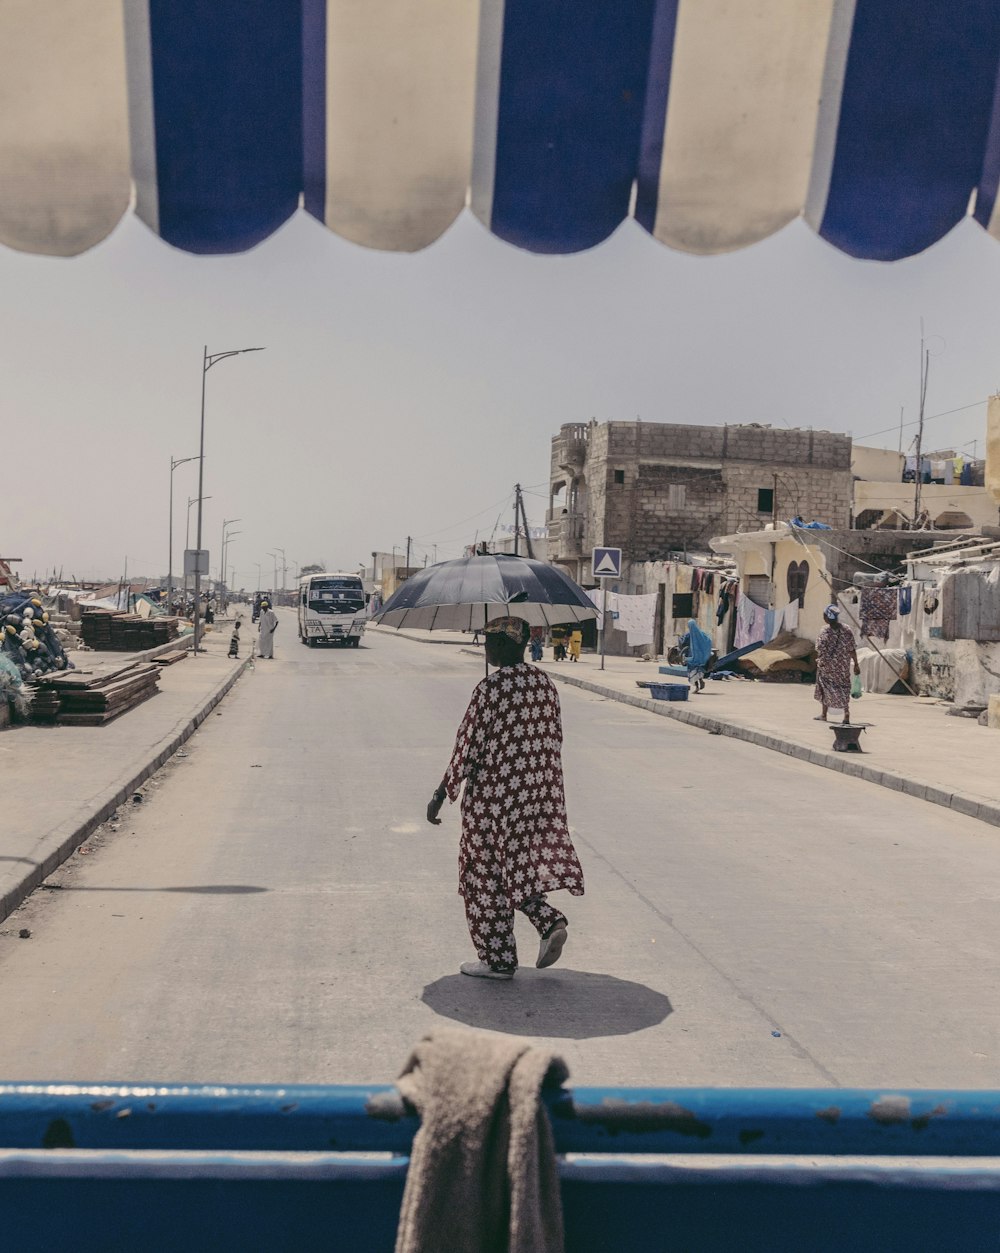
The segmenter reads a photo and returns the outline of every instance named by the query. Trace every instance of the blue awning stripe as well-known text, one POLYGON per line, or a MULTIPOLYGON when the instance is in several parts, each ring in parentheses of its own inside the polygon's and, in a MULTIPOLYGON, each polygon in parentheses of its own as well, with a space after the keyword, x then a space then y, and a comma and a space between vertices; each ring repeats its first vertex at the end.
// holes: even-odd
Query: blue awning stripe
POLYGON ((835 153, 820 235, 851 256, 891 261, 922 251, 946 234, 967 212, 970 194, 980 178, 1000 55, 1000 9, 995 0, 963 0, 958 5, 935 0, 858 0, 845 72, 835 153))
POLYGON ((982 171, 979 182, 974 215, 976 219, 984 228, 996 231, 998 224, 993 221, 997 211, 998 189, 1000 185, 1000 74, 995 87, 989 128, 987 133, 982 171))
POLYGON ((502 49, 491 228, 502 239, 539 253, 570 253, 591 247, 607 237, 627 216, 636 167, 649 52, 653 0, 631 0, 626 4, 609 4, 603 0, 506 0, 502 49))
POLYGON ((300 4, 270 0, 190 0, 149 0, 153 103, 160 234, 167 241, 193 253, 221 253, 245 250, 268 236, 297 209, 302 185, 302 16, 300 4))
POLYGON ((326 198, 326 75, 327 6, 326 0, 302 0, 303 8, 302 27, 303 207, 321 222, 325 220, 326 198))
POLYGON ((637 173, 638 181, 635 215, 638 222, 652 234, 656 217, 673 52, 679 0, 656 0, 651 32, 648 71, 637 173))

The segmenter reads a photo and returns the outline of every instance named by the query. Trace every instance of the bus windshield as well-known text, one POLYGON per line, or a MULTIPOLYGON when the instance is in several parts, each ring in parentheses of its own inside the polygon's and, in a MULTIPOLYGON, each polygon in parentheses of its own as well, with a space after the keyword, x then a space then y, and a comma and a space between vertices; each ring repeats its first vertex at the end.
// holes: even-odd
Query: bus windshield
POLYGON ((322 614, 331 614, 356 613, 364 609, 364 593, 360 578, 331 577, 311 580, 308 588, 307 605, 312 612, 322 614))

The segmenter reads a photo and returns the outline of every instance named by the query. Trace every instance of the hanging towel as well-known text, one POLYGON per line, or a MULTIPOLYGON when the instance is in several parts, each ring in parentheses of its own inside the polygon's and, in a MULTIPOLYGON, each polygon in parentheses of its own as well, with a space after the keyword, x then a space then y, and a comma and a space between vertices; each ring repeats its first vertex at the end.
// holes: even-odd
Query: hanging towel
POLYGON ((397 1232, 396 1253, 553 1253, 563 1253, 563 1233, 560 1194, 551 1124, 539 1097, 543 1086, 559 1086, 569 1075, 563 1059, 521 1040, 444 1028, 425 1036, 413 1051, 397 1083, 405 1101, 419 1112, 422 1123, 414 1138, 397 1232))
POLYGON ((653 644, 657 593, 630 596, 619 594, 616 598, 615 606, 618 616, 615 626, 619 629, 626 631, 628 645, 632 647, 653 644))
POLYGON ((900 617, 909 615, 912 607, 912 588, 908 586, 899 587, 899 604, 898 609, 900 617))
POLYGON ((798 600, 793 600, 783 609, 783 630, 788 631, 794 631, 798 629, 799 611, 799 604, 798 600))
POLYGON ((875 587, 866 587, 861 590, 860 601, 860 629, 863 635, 883 640, 888 640, 890 621, 896 619, 898 611, 898 592, 897 588, 875 587))

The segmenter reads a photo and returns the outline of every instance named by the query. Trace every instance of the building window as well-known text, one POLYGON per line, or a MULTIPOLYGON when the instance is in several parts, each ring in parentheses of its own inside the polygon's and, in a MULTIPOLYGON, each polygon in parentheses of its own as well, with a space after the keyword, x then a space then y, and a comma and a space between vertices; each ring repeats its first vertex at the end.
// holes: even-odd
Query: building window
POLYGON ((757 491, 757 512, 772 514, 774 507, 774 492, 773 488, 759 488, 757 491))
POLYGON ((693 593, 681 593, 672 595, 672 617, 676 619, 679 618, 689 618, 694 616, 694 598, 693 593))
POLYGON ((625 473, 624 469, 616 469, 614 472, 614 483, 617 485, 624 485, 625 479, 625 473))
POLYGON ((684 510, 686 502, 686 485, 672 484, 668 486, 668 508, 673 511, 684 510))

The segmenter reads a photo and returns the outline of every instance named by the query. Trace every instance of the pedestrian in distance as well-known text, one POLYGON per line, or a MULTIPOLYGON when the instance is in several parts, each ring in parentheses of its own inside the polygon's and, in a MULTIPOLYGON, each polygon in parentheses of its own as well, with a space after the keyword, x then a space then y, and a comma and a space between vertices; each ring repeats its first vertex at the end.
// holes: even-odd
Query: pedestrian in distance
POLYGON ((566 659, 566 644, 567 630, 565 626, 557 625, 551 628, 550 636, 553 649, 553 660, 558 662, 566 659))
POLYGON ((258 654, 263 659, 273 659, 273 636, 278 624, 277 616, 267 600, 262 600, 258 624, 259 637, 258 648, 258 654))
POLYGON ((532 627, 530 637, 530 652, 532 662, 537 663, 543 659, 543 653, 545 634, 544 627, 532 627))
POLYGON ((240 636, 241 619, 237 618, 234 624, 229 646, 228 656, 231 658, 238 658, 239 654, 240 636))
POLYGON ((578 628, 574 628, 569 635, 569 657, 571 661, 578 662, 581 655, 583 637, 582 630, 578 628))
POLYGON ((826 722, 829 708, 843 709, 843 722, 846 726, 850 721, 851 676, 852 662, 854 675, 859 675, 860 671, 854 639, 850 631, 840 623, 838 606, 831 604, 824 611, 823 617, 827 625, 820 632, 816 642, 817 670, 814 698, 821 702, 821 713, 815 720, 826 722))
POLYGON ((485 626, 487 662, 498 669, 478 683, 458 730, 454 750, 446 772, 427 808, 427 820, 436 826, 445 799, 455 802, 464 784, 461 806, 462 828, 459 855, 459 893, 463 897, 468 927, 479 961, 461 963, 461 974, 504 981, 514 977, 518 962, 513 922, 515 910, 524 913, 541 937, 535 967, 544 968, 557 962, 567 938, 567 917, 547 902, 547 893, 565 888, 575 897, 584 893, 583 873, 568 830, 561 759, 562 730, 558 693, 545 672, 523 662, 529 624, 517 617, 499 617, 485 626))

